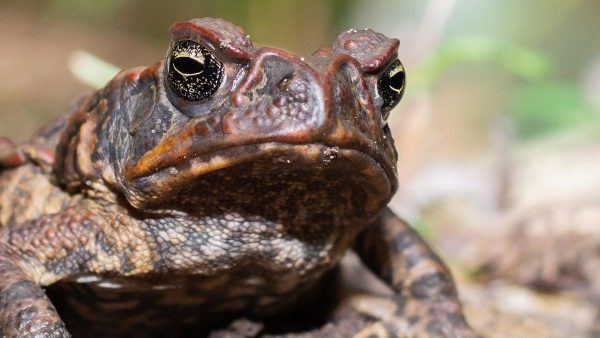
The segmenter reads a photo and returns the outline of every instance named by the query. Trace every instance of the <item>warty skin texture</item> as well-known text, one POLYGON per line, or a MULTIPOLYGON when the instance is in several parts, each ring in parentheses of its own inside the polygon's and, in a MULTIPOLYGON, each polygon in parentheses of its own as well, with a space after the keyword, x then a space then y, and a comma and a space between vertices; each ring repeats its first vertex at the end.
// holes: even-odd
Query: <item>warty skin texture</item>
MULTIPOLYGON (((157 64, 122 71, 102 89, 80 99, 67 114, 35 134, 29 142, 16 146, 4 140, 0 155, 0 325, 6 337, 68 337, 67 327, 77 336, 178 336, 201 335, 212 326, 244 315, 264 321, 303 306, 312 295, 326 293, 325 282, 346 250, 354 246, 369 267, 396 292, 397 317, 408 320, 411 332, 433 336, 470 335, 450 275, 439 259, 410 228, 385 208, 397 186, 396 169, 397 154, 381 108, 384 102, 377 92, 377 83, 388 65, 397 58, 398 41, 369 30, 341 32, 333 46, 323 47, 304 59, 275 48, 255 48, 241 29, 223 20, 204 18, 171 26, 172 47, 181 41, 192 41, 208 51, 223 64, 220 86, 204 100, 188 100, 168 82, 172 71, 171 54, 157 64), (50 286, 54 306, 40 286, 50 286)), ((401 335, 400 329, 390 323, 386 335, 401 335)))

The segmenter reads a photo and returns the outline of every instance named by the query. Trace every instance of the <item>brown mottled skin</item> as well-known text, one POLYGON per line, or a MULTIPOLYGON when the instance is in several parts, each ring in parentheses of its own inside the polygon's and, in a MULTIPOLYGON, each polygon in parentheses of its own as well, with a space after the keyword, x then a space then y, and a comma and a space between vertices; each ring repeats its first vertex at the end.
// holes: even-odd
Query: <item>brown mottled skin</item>
POLYGON ((79 100, 67 115, 35 134, 31 140, 19 146, 0 138, 0 335, 7 337, 66 337, 71 336, 109 337, 200 336, 241 316, 266 321, 323 301, 331 285, 326 282, 345 251, 353 247, 369 268, 394 290, 395 317, 409 324, 404 334, 388 319, 357 333, 357 337, 407 335, 439 337, 470 336, 449 272, 417 234, 385 207, 397 187, 396 168, 397 155, 386 121, 385 101, 378 80, 397 57, 398 41, 369 30, 341 32, 336 42, 303 59, 276 48, 255 48, 241 29, 223 20, 204 18, 171 26, 172 43, 166 58, 153 65, 122 71, 102 89, 79 100), (206 68, 210 57, 216 70, 193 75, 199 59, 206 68), (178 90, 174 71, 187 74, 179 79, 196 83, 178 90), (208 92, 193 86, 216 86, 208 92), (208 54, 184 54, 199 49, 208 54))

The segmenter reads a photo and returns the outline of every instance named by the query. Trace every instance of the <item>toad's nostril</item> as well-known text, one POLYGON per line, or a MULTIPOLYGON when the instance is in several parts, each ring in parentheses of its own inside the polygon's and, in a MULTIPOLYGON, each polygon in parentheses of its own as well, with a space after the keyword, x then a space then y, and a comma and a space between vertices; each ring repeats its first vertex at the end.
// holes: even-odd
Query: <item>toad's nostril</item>
POLYGON ((291 81, 293 78, 293 73, 290 73, 285 75, 277 82, 276 87, 277 88, 282 91, 286 91, 290 89, 289 88, 291 81))

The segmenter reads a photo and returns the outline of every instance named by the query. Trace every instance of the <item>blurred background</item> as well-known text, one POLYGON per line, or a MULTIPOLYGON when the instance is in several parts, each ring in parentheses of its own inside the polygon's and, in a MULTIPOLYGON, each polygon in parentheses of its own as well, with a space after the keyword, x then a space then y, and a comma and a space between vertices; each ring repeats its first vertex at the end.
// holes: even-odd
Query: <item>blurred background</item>
POLYGON ((392 113, 390 122, 400 155, 399 172, 401 185, 391 207, 414 224, 451 266, 458 280, 468 316, 474 326, 491 337, 600 337, 600 135, 600 2, 592 0, 494 0, 414 0, 192 1, 124 0, 81 1, 75 0, 0 0, 0 134, 22 142, 38 127, 64 112, 71 101, 105 82, 116 69, 154 63, 165 54, 168 44, 167 30, 171 23, 204 16, 222 17, 243 27, 257 45, 274 45, 303 55, 333 40, 339 30, 369 27, 401 40, 400 57, 407 69, 408 85, 404 99, 392 113))

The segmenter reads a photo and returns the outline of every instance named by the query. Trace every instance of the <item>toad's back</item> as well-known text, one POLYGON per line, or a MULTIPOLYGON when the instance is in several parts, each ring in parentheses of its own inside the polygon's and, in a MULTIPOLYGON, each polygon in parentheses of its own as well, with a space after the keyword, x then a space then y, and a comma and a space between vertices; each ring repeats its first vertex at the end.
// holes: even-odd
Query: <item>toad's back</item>
POLYGON ((57 213, 80 198, 71 196, 62 189, 51 182, 49 173, 54 162, 55 150, 56 145, 65 125, 65 118, 60 118, 37 132, 28 142, 17 146, 7 139, 0 137, 0 227, 10 225, 14 226, 39 217, 43 215, 57 213))

